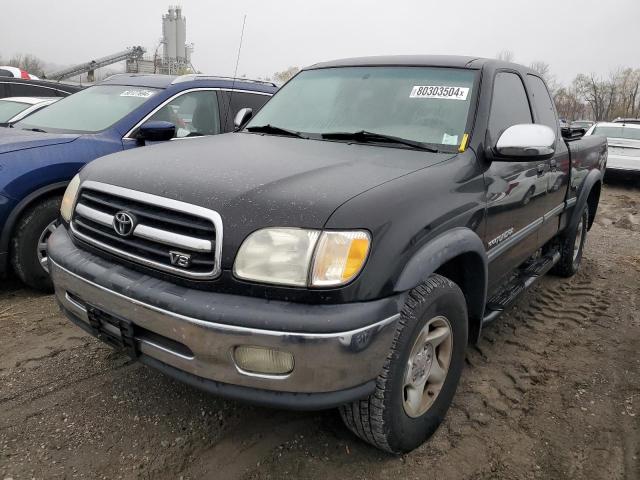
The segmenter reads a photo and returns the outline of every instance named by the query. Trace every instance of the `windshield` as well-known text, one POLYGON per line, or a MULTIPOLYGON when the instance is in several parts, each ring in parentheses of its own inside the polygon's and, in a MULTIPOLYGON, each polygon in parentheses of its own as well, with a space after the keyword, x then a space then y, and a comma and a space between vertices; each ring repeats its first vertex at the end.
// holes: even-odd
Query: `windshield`
POLYGON ((20 102, 10 101, 0 101, 0 122, 7 122, 17 114, 26 109, 30 106, 29 104, 20 102))
POLYGON ((627 127, 621 126, 617 127, 611 126, 597 126, 592 133, 592 135, 600 135, 604 136, 608 138, 620 138, 627 139, 640 140, 640 128, 627 127))
POLYGON ((16 128, 43 130, 47 132, 76 133, 95 133, 107 129, 160 91, 154 88, 111 85, 98 85, 78 92, 63 99, 15 124, 16 128))
POLYGON ((365 131, 429 144, 457 146, 461 143, 467 123, 476 73, 470 70, 426 67, 344 67, 303 71, 293 79, 265 105, 246 128, 268 125, 306 134, 310 136, 339 132, 350 133, 365 131))

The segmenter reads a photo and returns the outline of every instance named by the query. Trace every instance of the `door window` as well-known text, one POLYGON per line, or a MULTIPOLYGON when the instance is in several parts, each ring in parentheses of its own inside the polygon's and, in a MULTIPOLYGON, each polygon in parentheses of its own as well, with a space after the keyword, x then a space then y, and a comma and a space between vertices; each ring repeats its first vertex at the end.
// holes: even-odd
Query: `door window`
POLYGON ((557 131, 558 123, 554 107, 548 91, 542 79, 533 75, 528 75, 529 85, 533 98, 533 102, 536 114, 537 123, 549 126, 555 132, 557 131))
POLYGON ((194 91, 178 96, 165 105, 146 121, 166 121, 172 123, 176 126, 175 138, 182 138, 217 134, 221 132, 217 97, 215 91, 194 91))
POLYGON ((222 98, 225 106, 221 109, 227 130, 231 131, 234 127, 233 123, 236 115, 241 108, 251 108, 254 116, 271 97, 270 95, 264 95, 242 92, 232 91, 234 92, 223 92, 222 98))
POLYGON ((525 124, 532 123, 532 117, 525 89, 521 79, 518 75, 508 72, 500 72, 495 76, 491 111, 489 121, 489 132, 491 144, 495 144, 502 133, 511 126, 518 124, 525 124))

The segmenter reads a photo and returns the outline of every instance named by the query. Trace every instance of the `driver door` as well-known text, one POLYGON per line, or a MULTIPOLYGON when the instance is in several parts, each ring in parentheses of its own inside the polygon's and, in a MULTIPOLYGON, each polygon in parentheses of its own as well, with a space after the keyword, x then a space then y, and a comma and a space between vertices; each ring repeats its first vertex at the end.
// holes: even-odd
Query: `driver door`
MULTIPOLYGON (((487 218, 485 244, 489 258, 489 271, 490 287, 499 285, 504 279, 537 249, 537 235, 545 210, 544 198, 547 193, 547 179, 548 162, 538 160, 532 161, 505 158, 500 160, 493 160, 485 173, 487 193, 487 218)), ((495 145, 500 135, 511 125, 533 123, 533 118, 528 98, 522 79, 517 73, 510 71, 499 71, 495 76, 487 139, 488 145, 495 145)))
MULTIPOLYGON (((174 124, 176 128, 174 139, 192 138, 207 135, 213 135, 222 133, 218 103, 218 98, 215 90, 199 90, 181 92, 160 106, 149 116, 144 119, 140 124, 152 121, 164 121, 174 124)), ((138 132, 138 127, 127 137, 135 139, 138 132)))

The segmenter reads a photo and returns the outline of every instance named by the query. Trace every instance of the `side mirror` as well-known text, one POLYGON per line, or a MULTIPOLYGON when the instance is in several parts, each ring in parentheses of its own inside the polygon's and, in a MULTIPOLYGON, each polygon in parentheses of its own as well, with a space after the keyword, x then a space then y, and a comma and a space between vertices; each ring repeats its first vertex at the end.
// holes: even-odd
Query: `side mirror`
POLYGON ((535 124, 520 124, 509 127, 505 130, 499 138, 496 145, 493 150, 496 155, 496 160, 505 159, 503 160, 524 161, 551 157, 555 152, 556 134, 551 128, 545 125, 535 124))
POLYGON ((175 137, 176 127, 173 123, 165 121, 149 121, 140 126, 138 136, 138 140, 145 141, 166 141, 175 137))
POLYGON ((235 130, 239 130, 253 117, 253 113, 251 108, 241 108, 237 113, 234 119, 234 124, 235 130))

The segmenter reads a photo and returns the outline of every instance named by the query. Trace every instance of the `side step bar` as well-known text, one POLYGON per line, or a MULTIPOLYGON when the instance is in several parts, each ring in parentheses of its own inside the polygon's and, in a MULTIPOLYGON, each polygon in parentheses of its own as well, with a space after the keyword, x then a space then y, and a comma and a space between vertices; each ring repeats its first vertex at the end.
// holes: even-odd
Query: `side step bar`
POLYGON ((515 275, 512 280, 500 289, 488 302, 485 309, 485 315, 482 322, 483 326, 493 321, 517 299, 520 294, 534 284, 538 279, 544 275, 560 260, 561 256, 560 251, 553 251, 539 258, 535 261, 523 267, 515 275))

